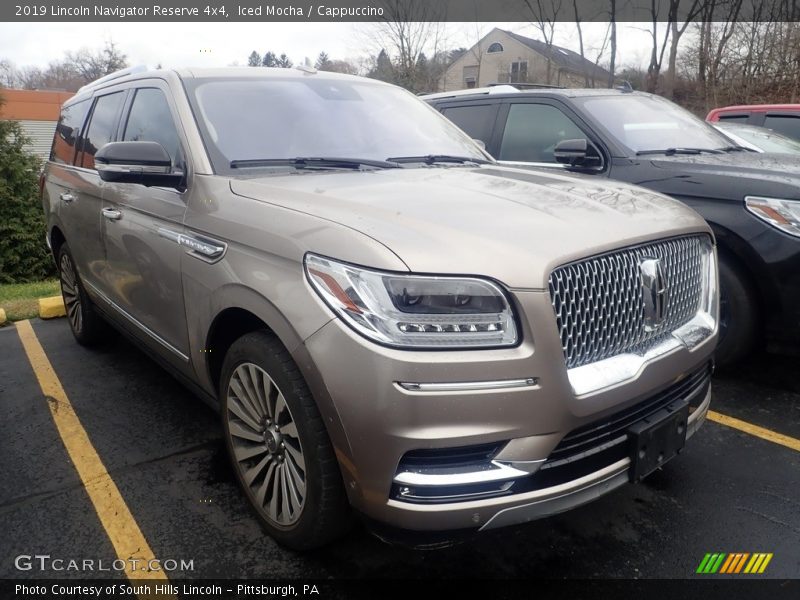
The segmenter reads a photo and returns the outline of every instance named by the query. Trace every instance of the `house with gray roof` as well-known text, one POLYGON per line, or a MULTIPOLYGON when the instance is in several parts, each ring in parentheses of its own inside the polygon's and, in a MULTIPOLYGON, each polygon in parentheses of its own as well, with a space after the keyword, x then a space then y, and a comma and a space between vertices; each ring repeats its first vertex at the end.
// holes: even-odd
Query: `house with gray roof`
POLYGON ((608 86, 609 72, 592 61, 571 50, 554 45, 548 46, 543 42, 495 27, 476 44, 461 55, 446 70, 442 83, 442 92, 475 87, 482 87, 497 83, 529 83, 567 87, 604 87, 608 86))

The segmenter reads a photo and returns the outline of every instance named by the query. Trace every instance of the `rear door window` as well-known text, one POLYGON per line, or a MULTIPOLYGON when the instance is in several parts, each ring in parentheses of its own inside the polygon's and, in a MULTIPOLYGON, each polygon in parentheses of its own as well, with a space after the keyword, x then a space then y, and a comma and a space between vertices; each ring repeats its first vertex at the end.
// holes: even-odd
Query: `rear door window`
POLYGON ((91 103, 90 98, 63 108, 56 127, 53 144, 51 150, 50 159, 56 163, 72 165, 75 157, 76 147, 87 113, 91 103))
POLYGON ((80 165, 85 168, 94 169, 94 155, 101 147, 115 139, 119 116, 125 96, 125 92, 117 92, 97 98, 90 120, 86 134, 83 138, 82 145, 82 154, 80 165))
POLYGON ((563 112, 556 107, 548 104, 521 103, 510 105, 499 153, 498 160, 519 162, 556 163, 554 156, 555 145, 564 140, 587 138, 586 134, 563 112))

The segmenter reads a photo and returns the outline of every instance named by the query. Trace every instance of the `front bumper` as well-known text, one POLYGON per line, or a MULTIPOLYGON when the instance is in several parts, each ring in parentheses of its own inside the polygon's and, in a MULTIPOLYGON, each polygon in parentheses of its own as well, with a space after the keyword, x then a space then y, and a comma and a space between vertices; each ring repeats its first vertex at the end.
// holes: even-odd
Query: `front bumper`
MULTIPOLYGON (((497 484, 512 480, 523 480, 543 466, 565 436, 575 430, 635 406, 671 386, 708 363, 717 339, 715 333, 693 347, 676 347, 643 366, 631 379, 592 393, 576 396, 569 379, 548 293, 517 291, 523 343, 515 348, 474 351, 411 352, 376 346, 334 319, 309 338, 296 354, 329 429, 352 505, 369 518, 401 529, 435 531, 491 528, 555 513, 589 501, 627 481, 628 459, 614 461, 556 485, 497 495, 497 484), (467 486, 484 483, 451 503, 446 496, 421 502, 403 496, 398 486, 431 485, 435 480, 424 481, 426 469, 403 469, 403 461, 416 452, 437 452, 494 444, 499 447, 491 466, 476 472, 462 469, 427 471, 449 486, 457 486, 459 476, 467 486), (401 385, 410 382, 427 385, 420 387, 401 385)), ((708 388, 695 400, 687 432, 692 434, 708 410, 708 388)))

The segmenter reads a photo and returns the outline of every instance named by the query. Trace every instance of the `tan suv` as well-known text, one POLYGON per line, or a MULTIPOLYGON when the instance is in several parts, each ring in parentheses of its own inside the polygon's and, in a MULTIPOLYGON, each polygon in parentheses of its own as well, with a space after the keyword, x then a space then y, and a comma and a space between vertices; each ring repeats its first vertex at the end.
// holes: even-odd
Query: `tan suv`
POLYGON ((709 404, 711 361, 717 330, 716 248, 708 225, 690 209, 661 195, 624 184, 499 166, 456 127, 407 91, 377 81, 304 69, 241 69, 119 72, 89 85, 64 105, 46 171, 43 202, 72 332, 81 345, 102 341, 107 322, 132 337, 205 400, 220 409, 223 434, 242 490, 269 534, 289 547, 308 548, 330 541, 347 527, 351 507, 370 521, 417 532, 496 528, 567 510, 646 475, 674 456, 703 420, 709 404))

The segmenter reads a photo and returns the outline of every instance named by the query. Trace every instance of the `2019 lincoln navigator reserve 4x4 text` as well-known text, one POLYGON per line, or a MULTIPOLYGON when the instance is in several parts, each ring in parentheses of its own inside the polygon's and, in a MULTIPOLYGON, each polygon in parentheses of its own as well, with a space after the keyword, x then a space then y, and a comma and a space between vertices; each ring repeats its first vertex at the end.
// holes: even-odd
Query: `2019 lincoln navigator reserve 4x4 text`
POLYGON ((267 531, 285 545, 304 549, 330 541, 346 528, 352 509, 375 522, 415 532, 495 528, 566 510, 646 475, 674 456, 702 421, 709 405, 711 358, 717 335, 717 280, 715 244, 707 223, 683 204, 631 185, 501 167, 446 119, 410 93, 380 82, 312 70, 256 69, 125 71, 90 84, 64 105, 45 175, 43 202, 72 332, 81 345, 102 341, 108 323, 133 338, 206 401, 219 408, 224 436, 240 486, 267 531))

